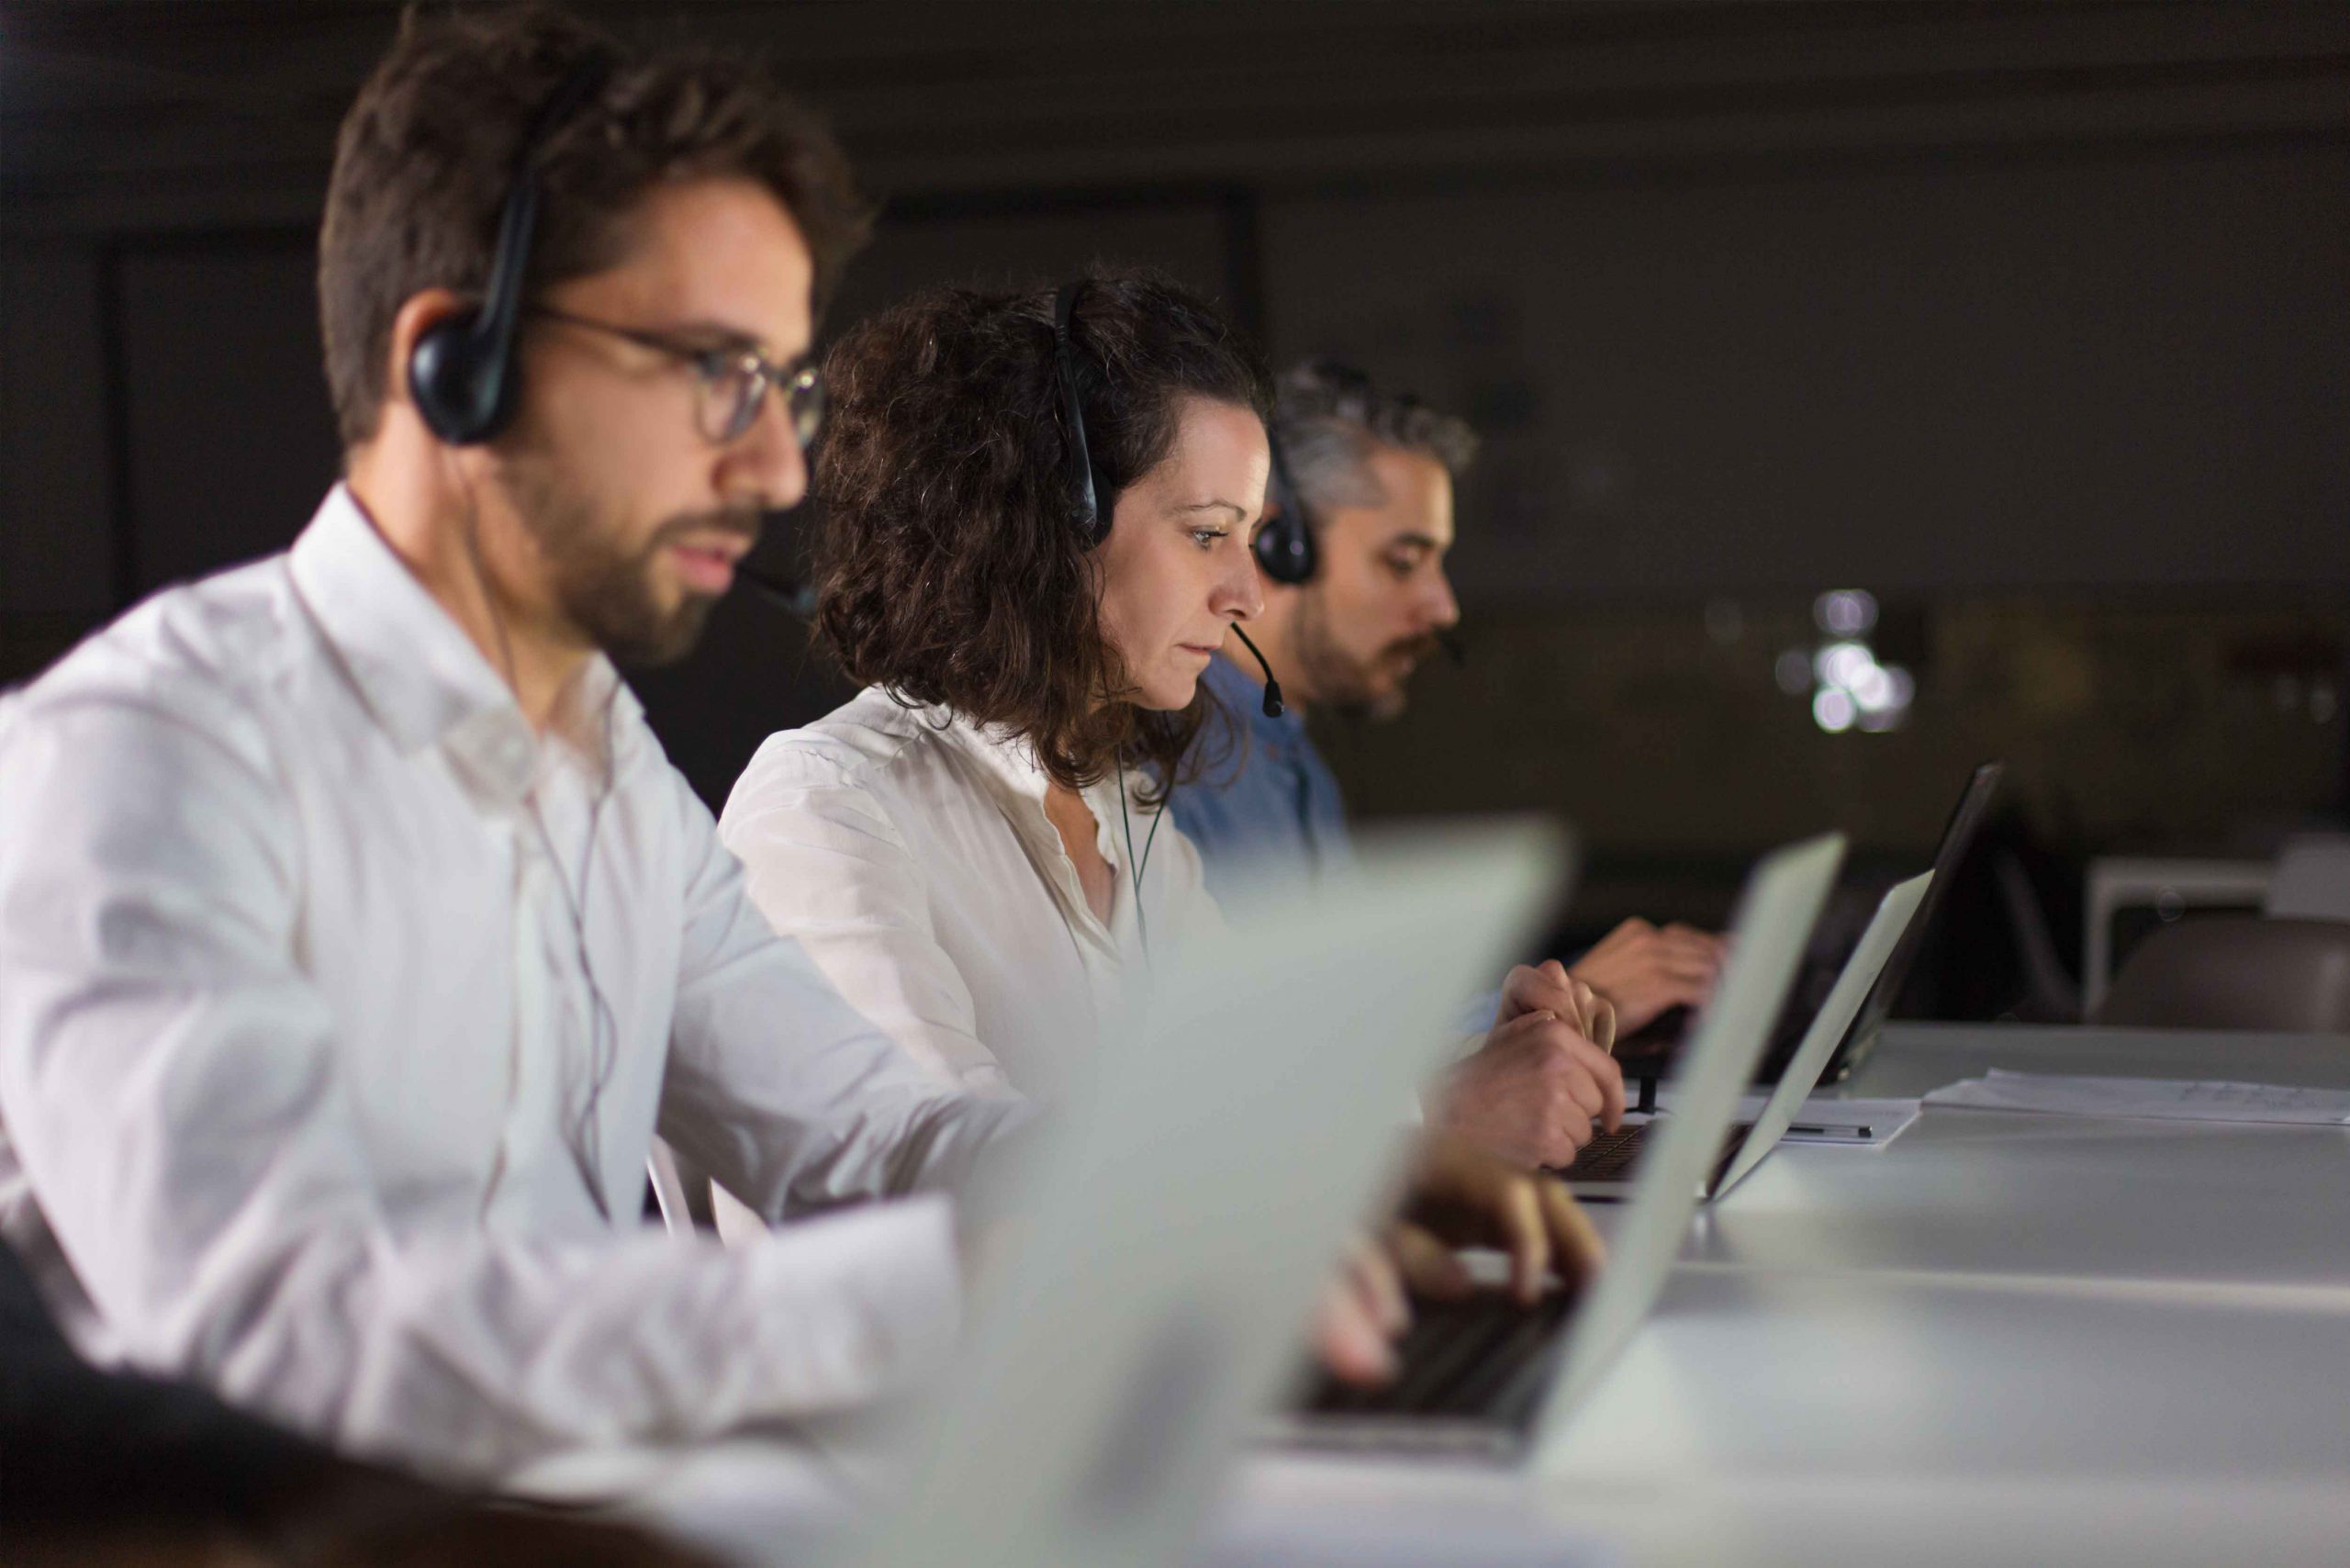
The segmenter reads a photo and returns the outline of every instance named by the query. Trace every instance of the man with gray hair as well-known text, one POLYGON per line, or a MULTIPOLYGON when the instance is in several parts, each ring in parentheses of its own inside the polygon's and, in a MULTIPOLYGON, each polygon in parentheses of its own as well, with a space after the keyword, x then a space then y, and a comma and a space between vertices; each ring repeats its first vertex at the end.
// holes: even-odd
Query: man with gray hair
MULTIPOLYGON (((1235 640, 1210 665, 1202 680, 1248 733, 1238 766, 1214 767, 1171 795, 1174 822, 1200 847, 1211 888, 1224 894, 1239 875, 1322 875, 1350 856, 1339 784, 1308 736, 1304 711, 1318 703, 1391 720, 1404 711, 1407 678, 1460 618, 1444 563, 1454 538, 1453 480, 1475 457, 1478 437, 1462 420, 1381 386, 1361 370, 1317 358, 1281 376, 1273 424, 1279 503, 1258 540, 1265 610, 1250 626, 1287 701, 1283 713, 1265 715, 1258 666, 1235 640)), ((1461 1064, 1435 1118, 1499 1151, 1548 1164, 1564 1163, 1560 1132, 1538 1109, 1592 1072, 1615 1070, 1567 1058, 1533 1037, 1496 1029, 1486 1046, 1461 1064)), ((1567 970, 1612 1004, 1619 1029, 1636 1031, 1673 1006, 1697 1004, 1709 994, 1722 958, 1719 939, 1689 927, 1627 921, 1567 970)))

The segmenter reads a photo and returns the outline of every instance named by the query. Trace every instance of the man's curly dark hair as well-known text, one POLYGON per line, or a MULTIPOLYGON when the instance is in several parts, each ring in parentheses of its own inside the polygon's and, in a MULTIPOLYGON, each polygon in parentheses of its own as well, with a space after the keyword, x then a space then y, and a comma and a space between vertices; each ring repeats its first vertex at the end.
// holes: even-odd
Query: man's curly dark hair
MULTIPOLYGON (((1048 777, 1068 789, 1084 788, 1121 764, 1153 774, 1146 802, 1197 768, 1194 744, 1213 702, 1203 688, 1187 708, 1172 713, 1141 710, 1100 624, 1101 574, 1075 519, 1079 485, 1056 360, 1053 288, 1005 294, 942 287, 867 319, 835 343, 824 364, 831 406, 814 480, 825 518, 814 549, 818 636, 851 678, 913 702, 942 705, 1027 742, 1048 777)), ((1102 515, 1112 515, 1119 494, 1170 454, 1184 399, 1200 397, 1269 415, 1270 377, 1253 346, 1217 308, 1161 275, 1094 274, 1078 292, 1070 334, 1071 357, 1102 515)))

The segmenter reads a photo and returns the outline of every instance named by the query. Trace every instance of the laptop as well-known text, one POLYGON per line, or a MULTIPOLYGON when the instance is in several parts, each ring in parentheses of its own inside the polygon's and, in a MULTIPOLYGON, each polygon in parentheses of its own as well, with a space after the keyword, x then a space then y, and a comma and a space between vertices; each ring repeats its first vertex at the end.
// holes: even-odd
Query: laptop
POLYGON ((1521 823, 1363 843, 1360 871, 1313 898, 1270 902, 1197 947, 1162 958, 1144 1013, 1048 1117, 1020 1168, 976 1294, 975 1330, 932 1399, 909 1411, 908 1467, 859 1513, 861 1526, 820 1554, 828 1562, 991 1568, 1163 1564, 1185 1555, 1247 1426, 1290 1374, 1315 1294, 1333 1272, 1349 1229, 1373 1221, 1391 1199, 1409 1139, 1399 1113, 1442 1057, 1458 999, 1500 969, 1549 914, 1567 865, 1562 834, 1521 823))
POLYGON ((1781 848, 1760 862, 1749 879, 1731 925, 1730 957, 1675 1078, 1675 1114, 1664 1119, 1611 1244, 1608 1263, 1586 1291, 1552 1293, 1531 1308, 1495 1295, 1459 1304, 1424 1304, 1400 1349, 1400 1374, 1387 1386, 1366 1391, 1316 1374, 1301 1403, 1276 1425, 1280 1440, 1316 1448, 1502 1459, 1522 1458, 1558 1428, 1612 1364, 1661 1292, 1696 1206, 1699 1182, 1711 1167, 1831 887, 1845 845, 1839 834, 1781 848))
POLYGON ((1903 990, 1949 890, 1986 816, 2005 770, 2004 761, 1993 760, 1976 766, 1948 822, 1931 868, 1932 881, 1917 913, 1821 1075, 1821 1082, 1841 1083, 1857 1072, 1874 1053, 1885 1023, 1903 990))
MULTIPOLYGON (((1835 1083, 1846 1081, 1874 1050, 1881 1026, 1904 989, 1957 869, 1971 848, 2004 772, 2004 762, 1994 760, 1975 767, 1947 823, 1932 864, 1934 880, 1924 906, 1886 962, 1874 985, 1819 1075, 1819 1081, 1835 1083)), ((1850 937, 1819 945, 1807 954, 1764 1054, 1756 1082, 1778 1082, 1809 1035, 1809 1025, 1846 968, 1855 943, 1850 937)), ((1615 1053, 1628 1078, 1640 1084, 1644 1110, 1689 1025, 1687 1010, 1675 1009, 1654 1024, 1617 1042, 1615 1053)))
MULTIPOLYGON (((1769 1153, 1794 1121, 1901 940, 1913 923, 1935 874, 1929 870, 1888 890, 1825 1002, 1812 1018, 1801 1045, 1753 1122, 1730 1126, 1725 1135, 1718 1158, 1700 1184, 1700 1199, 1709 1202, 1725 1195, 1769 1153)), ((1644 1151, 1657 1140, 1662 1118, 1629 1121, 1616 1132, 1600 1135, 1578 1152, 1572 1164, 1557 1172, 1579 1197, 1618 1200, 1630 1194, 1644 1151)))

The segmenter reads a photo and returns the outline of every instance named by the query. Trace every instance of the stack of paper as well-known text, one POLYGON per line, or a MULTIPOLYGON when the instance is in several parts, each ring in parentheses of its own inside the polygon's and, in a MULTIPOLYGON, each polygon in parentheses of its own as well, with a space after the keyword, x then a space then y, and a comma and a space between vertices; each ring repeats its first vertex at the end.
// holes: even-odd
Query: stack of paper
POLYGON ((1929 1092, 1924 1102, 1931 1106, 2112 1117, 2350 1126, 2350 1092, 2225 1081, 2030 1074, 1993 1070, 1982 1078, 1964 1081, 1929 1092))

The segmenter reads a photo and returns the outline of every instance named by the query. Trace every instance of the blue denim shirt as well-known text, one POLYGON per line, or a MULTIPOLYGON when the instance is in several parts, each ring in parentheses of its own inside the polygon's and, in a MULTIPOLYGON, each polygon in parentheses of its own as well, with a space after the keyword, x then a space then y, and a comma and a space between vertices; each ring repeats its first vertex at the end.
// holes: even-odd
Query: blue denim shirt
MULTIPOLYGON (((1220 655, 1211 660, 1201 679, 1238 720, 1246 737, 1237 768, 1229 758, 1172 792, 1168 810, 1176 826, 1199 847, 1209 892, 1228 908, 1235 883, 1292 874, 1314 878, 1352 866, 1354 854, 1338 783, 1307 734, 1302 714, 1292 709, 1278 719, 1263 716, 1261 686, 1220 655)), ((1501 999, 1497 991, 1482 994, 1466 1004, 1456 1022, 1456 1032, 1468 1036, 1490 1025, 1501 999)))
POLYGON ((1309 739, 1302 715, 1293 709, 1278 719, 1263 716, 1261 687, 1221 655, 1211 660, 1201 679, 1238 722, 1244 738, 1232 756, 1211 767, 1205 777, 1174 790, 1169 808, 1176 826, 1195 843, 1202 856, 1208 889, 1220 902, 1228 902, 1236 881, 1291 874, 1315 879, 1352 863, 1344 803, 1336 778, 1309 739))

